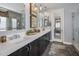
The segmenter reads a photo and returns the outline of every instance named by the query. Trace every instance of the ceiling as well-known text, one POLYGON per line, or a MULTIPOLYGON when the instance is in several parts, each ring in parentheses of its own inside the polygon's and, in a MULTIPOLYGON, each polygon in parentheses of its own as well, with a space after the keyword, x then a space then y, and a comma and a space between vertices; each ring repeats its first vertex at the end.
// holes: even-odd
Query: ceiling
POLYGON ((67 7, 71 7, 69 6, 73 7, 77 6, 78 8, 79 4, 79 3, 37 3, 38 7, 40 5, 43 7, 47 7, 47 9, 55 9, 67 7))
POLYGON ((6 11, 3 9, 6 9, 20 13, 24 12, 24 4, 22 3, 0 3, 0 9, 6 11))
MULTIPOLYGON (((70 7, 78 7, 79 9, 79 3, 36 3, 36 4, 39 8, 40 4, 43 8, 46 7, 47 7, 48 11, 50 9, 56 9, 61 8, 68 7, 72 6, 70 7)), ((5 8, 16 12, 23 13, 24 11, 24 3, 0 3, 0 7, 4 7, 5 8)), ((5 9, 4 11, 6 11, 5 9)))

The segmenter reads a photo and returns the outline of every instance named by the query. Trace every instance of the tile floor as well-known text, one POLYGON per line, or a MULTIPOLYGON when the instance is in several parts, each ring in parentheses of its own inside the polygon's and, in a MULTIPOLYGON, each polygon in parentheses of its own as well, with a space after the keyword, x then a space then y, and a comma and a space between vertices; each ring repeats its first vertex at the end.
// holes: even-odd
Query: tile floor
POLYGON ((45 51, 42 56, 78 56, 78 54, 72 45, 67 45, 57 42, 53 42, 51 43, 50 43, 45 51))

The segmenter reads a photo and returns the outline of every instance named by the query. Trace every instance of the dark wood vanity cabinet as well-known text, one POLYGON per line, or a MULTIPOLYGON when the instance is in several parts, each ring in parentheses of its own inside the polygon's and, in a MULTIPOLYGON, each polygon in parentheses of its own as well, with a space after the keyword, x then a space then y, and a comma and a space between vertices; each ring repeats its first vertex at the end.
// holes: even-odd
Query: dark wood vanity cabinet
POLYGON ((44 52, 50 42, 50 35, 51 33, 50 32, 37 39, 27 45, 20 49, 9 55, 10 56, 41 56, 44 52))
POLYGON ((46 49, 48 45, 50 42, 50 34, 49 36, 50 33, 50 32, 46 34, 39 39, 39 44, 40 42, 39 47, 39 51, 40 55, 42 55, 46 49))
POLYGON ((28 56, 29 55, 29 51, 28 48, 29 50, 28 45, 27 45, 23 47, 9 55, 10 56, 28 56))
POLYGON ((32 56, 41 56, 43 54, 47 47, 50 42, 50 35, 51 33, 50 32, 41 37, 30 43, 31 49, 29 55, 32 56))
POLYGON ((39 54, 38 51, 39 46, 38 39, 30 43, 30 47, 29 56, 37 56, 39 54))

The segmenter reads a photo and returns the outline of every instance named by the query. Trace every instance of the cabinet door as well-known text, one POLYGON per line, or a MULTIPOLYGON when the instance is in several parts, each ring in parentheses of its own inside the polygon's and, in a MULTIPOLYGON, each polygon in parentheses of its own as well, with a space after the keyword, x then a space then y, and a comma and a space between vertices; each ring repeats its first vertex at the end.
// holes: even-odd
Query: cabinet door
POLYGON ((16 51, 9 55, 10 56, 19 56, 20 54, 18 49, 17 51, 16 51))
POLYGON ((42 55, 45 50, 45 41, 43 37, 43 35, 40 39, 39 37, 39 46, 38 51, 39 49, 39 55, 42 55))
POLYGON ((28 56, 29 51, 27 46, 24 46, 24 47, 19 50, 21 51, 19 51, 21 56, 28 56))
POLYGON ((29 55, 32 56, 38 56, 39 52, 38 54, 38 39, 36 40, 31 43, 30 44, 30 48, 29 55))
POLYGON ((50 33, 50 32, 46 34, 40 38, 39 39, 39 52, 40 54, 38 55, 42 55, 46 49, 50 41, 50 34, 49 36, 50 33))
POLYGON ((9 55, 10 56, 28 56, 28 51, 27 46, 24 46, 24 47, 16 51, 9 55))

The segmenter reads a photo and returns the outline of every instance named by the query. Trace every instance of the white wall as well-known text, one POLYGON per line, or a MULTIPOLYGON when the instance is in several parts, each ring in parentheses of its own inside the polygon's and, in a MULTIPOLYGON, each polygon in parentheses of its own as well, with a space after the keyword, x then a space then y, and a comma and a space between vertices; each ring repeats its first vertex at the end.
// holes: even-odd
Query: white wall
POLYGON ((73 31, 72 20, 73 22, 72 17, 72 13, 77 11, 78 7, 79 6, 65 6, 64 9, 64 42, 71 44, 72 44, 73 36, 73 31))
POLYGON ((51 31, 52 29, 51 33, 52 31, 51 36, 51 43, 53 41, 54 37, 54 19, 53 10, 48 11, 49 13, 49 19, 51 22, 51 31))
POLYGON ((64 42, 71 43, 72 43, 72 14, 69 7, 69 9, 67 8, 65 8, 64 13, 64 42))
POLYGON ((79 10, 74 11, 76 12, 72 12, 74 13, 73 16, 74 16, 72 20, 73 21, 73 25, 74 31, 73 30, 74 37, 73 44, 75 47, 76 48, 79 50, 79 10))

